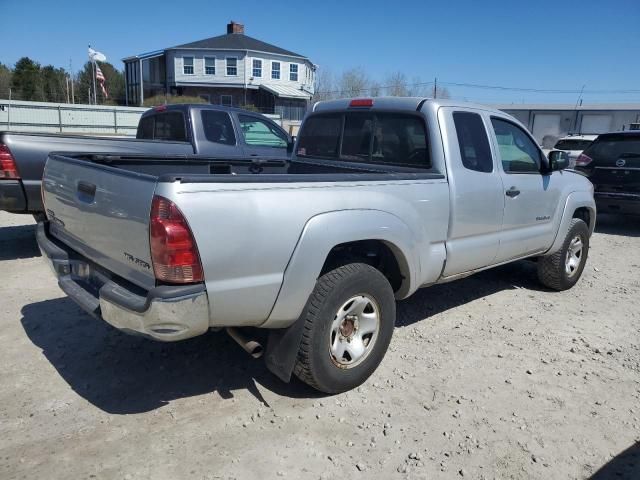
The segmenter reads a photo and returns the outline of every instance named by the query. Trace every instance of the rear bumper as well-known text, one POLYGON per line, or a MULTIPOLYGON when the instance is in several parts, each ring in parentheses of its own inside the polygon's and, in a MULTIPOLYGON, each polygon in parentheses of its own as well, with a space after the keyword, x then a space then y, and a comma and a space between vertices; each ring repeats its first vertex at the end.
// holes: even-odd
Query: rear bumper
POLYGON ((24 212, 27 208, 27 204, 25 195, 21 180, 0 180, 0 210, 19 213, 24 212))
POLYGON ((596 202, 598 213, 616 213, 625 214, 640 215, 640 194, 628 193, 620 193, 594 192, 594 198, 596 202))
POLYGON ((144 336, 161 341, 176 341, 196 336, 205 333, 209 327, 209 310, 208 299, 204 284, 177 286, 161 286, 145 291, 134 285, 110 274, 51 237, 48 233, 48 222, 40 222, 37 227, 37 241, 43 256, 47 261, 58 281, 60 288, 85 311, 98 318, 125 332, 144 336))

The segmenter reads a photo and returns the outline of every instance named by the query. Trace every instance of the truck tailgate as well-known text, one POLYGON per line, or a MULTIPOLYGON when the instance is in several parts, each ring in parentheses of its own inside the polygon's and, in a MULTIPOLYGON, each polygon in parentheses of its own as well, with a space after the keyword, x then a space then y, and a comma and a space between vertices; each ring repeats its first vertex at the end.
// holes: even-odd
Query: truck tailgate
POLYGON ((156 177, 52 154, 47 161, 43 178, 43 197, 52 235, 97 264, 139 286, 148 289, 156 285, 152 264, 149 243, 149 218, 152 200, 156 186, 156 177))

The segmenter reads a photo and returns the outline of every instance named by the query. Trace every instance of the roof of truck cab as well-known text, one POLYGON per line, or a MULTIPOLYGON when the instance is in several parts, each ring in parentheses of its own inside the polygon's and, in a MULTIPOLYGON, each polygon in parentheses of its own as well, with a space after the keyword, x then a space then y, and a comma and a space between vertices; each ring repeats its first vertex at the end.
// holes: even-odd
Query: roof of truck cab
POLYGON ((265 116, 259 112, 256 112, 236 107, 208 104, 197 104, 179 103, 177 104, 171 104, 155 106, 144 112, 143 115, 147 115, 154 112, 179 110, 177 111, 187 111, 191 109, 199 109, 241 113, 265 116))
POLYGON ((486 105, 447 99, 436 99, 425 97, 361 97, 364 98, 370 98, 373 102, 372 107, 350 107, 351 98, 333 100, 317 102, 313 107, 313 112, 319 112, 345 110, 351 108, 355 109, 362 108, 362 109, 407 110, 415 111, 427 102, 436 108, 441 107, 456 107, 471 108, 490 111, 505 115, 505 113, 486 105))

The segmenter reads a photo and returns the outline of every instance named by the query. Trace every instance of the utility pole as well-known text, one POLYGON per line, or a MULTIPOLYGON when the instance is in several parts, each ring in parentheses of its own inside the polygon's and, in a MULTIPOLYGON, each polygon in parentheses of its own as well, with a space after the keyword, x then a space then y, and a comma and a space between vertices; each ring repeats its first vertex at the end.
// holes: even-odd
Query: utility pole
POLYGON ((434 78, 433 99, 437 99, 437 78, 438 77, 434 78))
POLYGON ((578 118, 579 113, 578 112, 578 106, 582 106, 582 97, 585 86, 586 85, 583 85, 580 92, 579 96, 576 102, 576 104, 574 108, 574 114, 575 112, 574 118, 573 133, 575 133, 577 128, 578 118))
POLYGON ((71 87, 71 103, 75 105, 74 90, 74 79, 72 65, 72 61, 70 57, 69 70, 69 76, 71 87))

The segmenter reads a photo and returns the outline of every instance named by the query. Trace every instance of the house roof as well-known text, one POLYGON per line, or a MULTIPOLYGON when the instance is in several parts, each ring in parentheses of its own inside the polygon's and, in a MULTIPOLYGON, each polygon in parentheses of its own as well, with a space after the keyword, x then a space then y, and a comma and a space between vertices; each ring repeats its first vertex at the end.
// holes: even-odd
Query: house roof
POLYGON ((310 99, 313 95, 305 90, 301 90, 290 86, 274 84, 261 84, 259 87, 279 97, 284 98, 289 98, 310 99))
POLYGON ((305 58, 305 56, 273 45, 240 33, 231 33, 176 46, 168 49, 210 49, 233 50, 249 50, 305 58))

